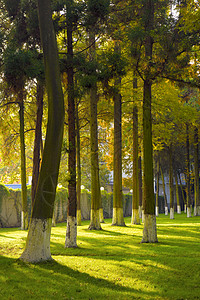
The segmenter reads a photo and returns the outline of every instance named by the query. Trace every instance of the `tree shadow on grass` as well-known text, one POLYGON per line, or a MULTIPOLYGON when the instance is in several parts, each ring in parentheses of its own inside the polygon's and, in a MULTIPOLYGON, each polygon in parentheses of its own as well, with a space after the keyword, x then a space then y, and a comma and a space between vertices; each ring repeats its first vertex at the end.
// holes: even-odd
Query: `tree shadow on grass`
POLYGON ((157 295, 153 292, 147 292, 141 291, 125 286, 120 285, 120 283, 101 278, 97 272, 97 276, 93 276, 85 272, 81 272, 63 264, 54 261, 42 263, 36 265, 32 264, 27 264, 15 259, 0 256, 0 287, 1 285, 0 295, 1 299, 25 299, 85 299, 83 300, 100 299, 145 299, 145 295, 148 298, 154 299, 154 295, 157 295))

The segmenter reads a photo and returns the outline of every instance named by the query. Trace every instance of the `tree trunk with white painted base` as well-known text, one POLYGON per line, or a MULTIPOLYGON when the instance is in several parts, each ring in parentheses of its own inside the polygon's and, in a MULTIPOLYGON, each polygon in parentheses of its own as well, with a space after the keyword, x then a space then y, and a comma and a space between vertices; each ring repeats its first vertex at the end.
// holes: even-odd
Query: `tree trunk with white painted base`
POLYGON ((170 219, 174 219, 174 199, 173 182, 173 166, 172 149, 172 143, 169 147, 169 179, 170 195, 170 219))
POLYGON ((154 187, 153 164, 153 156, 152 133, 152 125, 151 104, 152 96, 151 94, 152 88, 151 69, 152 61, 153 41, 152 32, 154 28, 154 0, 144 1, 144 16, 143 14, 145 24, 146 36, 144 46, 145 52, 146 68, 146 72, 144 72, 143 97, 143 149, 144 171, 144 195, 143 199, 144 217, 144 226, 142 242, 147 242, 154 243, 158 242, 157 237, 156 225, 155 206, 154 187))
POLYGON ((166 193, 165 184, 164 175, 162 169, 162 167, 160 167, 162 181, 163 189, 164 200, 165 206, 165 215, 168 215, 168 206, 166 193))
MULTIPOLYGON (((191 217, 191 208, 190 210, 191 203, 190 186, 190 156, 189 149, 190 151, 189 136, 189 126, 187 122, 186 124, 186 171, 185 169, 186 177, 186 193, 187 211, 187 217, 191 217)), ((187 99, 186 102, 187 104, 187 99)))
POLYGON ((40 30, 43 48, 45 67, 45 74, 48 97, 48 115, 47 130, 42 163, 33 207, 25 249, 20 258, 23 261, 34 263, 50 260, 51 258, 50 245, 50 238, 54 205, 55 199, 61 153, 62 142, 63 138, 64 116, 64 101, 61 84, 57 46, 52 20, 51 7, 50 0, 38 0, 38 9, 40 30))
POLYGON ((21 193, 22 203, 21 222, 21 229, 24 230, 28 229, 28 214, 27 195, 26 176, 26 162, 25 145, 24 126, 24 89, 22 88, 18 94, 19 102, 19 109, 20 129, 20 144, 21 164, 21 193))
POLYGON ((77 246, 77 223, 76 218, 77 217, 69 216, 67 218, 67 229, 65 241, 65 247, 68 248, 76 248, 77 246))
POLYGON ((157 237, 156 219, 156 217, 155 215, 151 215, 145 214, 144 217, 144 227, 143 234, 142 243, 154 243, 158 242, 157 237))
POLYGON ((170 210, 170 219, 174 219, 174 207, 171 207, 170 210))
POLYGON ((119 89, 121 84, 121 80, 120 78, 115 80, 115 88, 116 90, 113 98, 114 102, 114 162, 113 160, 114 166, 114 176, 113 197, 113 212, 112 225, 117 226, 124 226, 125 224, 123 214, 123 208, 122 187, 122 145, 121 124, 121 94, 119 93, 119 89))
POLYGON ((194 132, 194 172, 195 176, 194 181, 194 189, 195 193, 194 198, 194 216, 199 216, 200 208, 200 200, 199 183, 199 148, 198 143, 199 145, 198 130, 198 129, 199 128, 195 127, 194 132))
MULTIPOLYGON (((98 144, 98 133, 97 110, 97 102, 98 98, 97 91, 97 85, 95 82, 90 89, 90 148, 91 170, 91 208, 90 221, 89 230, 101 230, 99 210, 101 206, 101 195, 100 188, 99 167, 98 144)), ((95 35, 90 28, 89 37, 89 41, 91 46, 90 49, 90 61, 94 61, 96 53, 95 46, 95 35)))
POLYGON ((103 212, 103 208, 101 207, 99 210, 100 223, 105 223, 104 218, 103 212))
POLYGON ((180 204, 179 191, 178 180, 177 176, 178 176, 175 172, 175 177, 176 189, 176 193, 177 207, 177 213, 180 214, 181 214, 181 208, 180 204))
MULTIPOLYGON (((76 241, 77 233, 77 221, 76 217, 77 209, 77 204, 76 181, 76 132, 75 125, 76 127, 75 114, 75 103, 74 80, 73 55, 73 39, 72 34, 73 30, 73 26, 71 18, 66 17, 67 29, 67 52, 68 58, 70 62, 67 69, 67 76, 68 108, 68 199, 67 222, 67 226, 65 243, 65 247, 73 248, 77 247, 76 241)), ((67 6, 68 14, 72 14, 73 0, 69 0, 67 6)))
POLYGON ((160 216, 159 215, 159 176, 160 168, 159 157, 157 157, 156 173, 156 188, 157 186, 156 193, 156 217, 160 216))
POLYGON ((156 223, 155 208, 155 201, 154 194, 153 179, 154 181, 153 172, 153 158, 152 151, 153 153, 152 146, 152 128, 151 105, 151 82, 147 81, 144 81, 144 85, 143 108, 143 143, 144 165, 144 195, 143 199, 144 217, 144 226, 142 242, 147 244, 147 242, 154 243, 158 242, 157 237, 156 223))
POLYGON ((136 105, 134 105, 133 110, 133 181, 132 204, 132 216, 131 223, 134 224, 140 224, 139 211, 139 174, 138 163, 139 165, 138 156, 138 109, 136 105))

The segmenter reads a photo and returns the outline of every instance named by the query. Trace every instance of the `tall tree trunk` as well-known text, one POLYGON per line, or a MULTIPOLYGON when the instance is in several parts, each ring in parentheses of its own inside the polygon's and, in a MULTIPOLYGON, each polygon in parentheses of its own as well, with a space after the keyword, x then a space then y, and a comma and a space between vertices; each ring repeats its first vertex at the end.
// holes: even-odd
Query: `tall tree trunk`
POLYGON ((19 109, 20 129, 20 140, 21 160, 21 192, 22 202, 21 221, 21 229, 24 230, 28 229, 28 215, 27 196, 26 176, 26 162, 25 145, 24 126, 24 91, 25 90, 21 89, 18 95, 19 99, 19 109))
POLYGON ((33 207, 25 249, 21 256, 21 260, 33 263, 44 261, 51 260, 50 243, 50 239, 52 219, 59 169, 63 137, 64 117, 64 101, 61 84, 57 46, 55 35, 53 27, 51 8, 51 0, 38 0, 38 7, 39 23, 45 63, 45 73, 48 96, 48 117, 47 130, 43 156, 41 168, 33 207))
POLYGON ((151 75, 152 50, 153 48, 153 39, 151 35, 154 28, 154 0, 149 0, 144 2, 145 29, 147 34, 144 47, 145 47, 145 57, 147 61, 147 68, 146 73, 144 78, 143 97, 143 143, 144 165, 144 199, 143 203, 144 209, 144 226, 142 242, 149 242, 154 243, 158 241, 157 238, 156 220, 155 211, 155 207, 154 188, 153 184, 154 180, 153 174, 152 137, 152 127, 151 104, 151 100, 152 98, 151 93, 152 81, 150 77, 151 75))
POLYGON ((184 190, 182 184, 180 173, 177 169, 177 172, 179 180, 181 190, 183 202, 184 205, 184 207, 186 202, 185 197, 184 190))
MULTIPOLYGON (((91 164, 91 210, 90 221, 89 230, 101 230, 100 219, 100 215, 101 197, 100 188, 99 169, 98 146, 98 135, 97 112, 97 87, 96 83, 90 88, 90 130, 91 164)), ((89 37, 89 41, 91 46, 90 49, 90 59, 91 61, 95 59, 95 36, 90 30, 89 37)))
POLYGON ((40 81, 38 81, 37 86, 37 94, 36 98, 37 102, 37 113, 36 117, 35 136, 34 145, 33 160, 33 164, 32 181, 31 192, 32 208, 34 202, 37 185, 39 176, 40 166, 40 153, 42 134, 42 126, 43 106, 43 100, 44 88, 44 84, 40 81))
MULTIPOLYGON (((73 52, 72 24, 70 18, 67 22, 67 41, 68 57, 70 62, 67 70, 68 88, 68 138, 69 142, 68 143, 69 147, 68 162, 68 172, 69 176, 68 185, 68 201, 67 222, 67 229, 65 243, 65 247, 73 248, 77 247, 77 228, 76 213, 77 209, 76 186, 76 141, 75 118, 75 110, 74 87, 73 52)), ((73 0, 68 2, 68 10, 71 12, 73 0)))
POLYGON ((165 215, 168 215, 168 206, 166 193, 165 184, 164 175, 162 169, 162 167, 160 167, 162 181, 163 189, 164 200, 165 206, 165 215))
POLYGON ((170 193, 170 219, 174 219, 174 199, 173 182, 173 167, 172 150, 172 143, 169 148, 169 177, 170 193))
POLYGON ((139 209, 139 179, 138 160, 138 110, 136 105, 134 105, 133 110, 133 185, 132 204, 132 218, 131 223, 134 224, 140 224, 139 209))
POLYGON ((76 147, 77 165, 77 225, 80 226, 81 224, 81 167, 80 144, 80 129, 79 122, 78 107, 78 103, 76 106, 76 147))
POLYGON ((156 178, 157 189, 156 192, 156 215, 158 218, 159 214, 159 177, 160 169, 159 156, 157 159, 156 178))
POLYGON ((181 214, 181 208, 180 204, 179 191, 178 180, 178 176, 175 172, 174 176, 175 176, 176 189, 176 193, 177 207, 177 213, 180 214, 181 214))
POLYGON ((194 170, 195 176, 194 185, 195 195, 194 212, 194 216, 199 216, 200 214, 200 201, 199 184, 199 149, 198 142, 199 144, 198 137, 198 129, 199 128, 195 127, 194 132, 194 170))
POLYGON ((144 165, 144 196, 143 200, 144 216, 144 226, 142 242, 149 242, 153 243, 158 241, 157 238, 156 220, 155 211, 155 201, 154 194, 153 179, 154 181, 153 174, 153 168, 152 145, 152 128, 151 105, 151 82, 145 79, 144 84, 143 109, 143 143, 144 165))
POLYGON ((187 217, 191 217, 191 206, 190 189, 190 168, 189 151, 189 126, 187 122, 186 125, 186 193, 187 209, 187 217))
POLYGON ((142 201, 143 197, 143 190, 142 185, 143 187, 142 180, 142 160, 141 155, 139 155, 138 164, 139 180, 139 217, 142 218, 142 205, 143 199, 142 201))
POLYGON ((119 88, 121 84, 121 79, 119 79, 121 78, 115 79, 115 93, 113 98, 114 102, 114 161, 113 159, 114 167, 114 176, 113 197, 113 212, 112 225, 117 226, 123 226, 125 225, 123 213, 123 208, 122 187, 122 146, 121 125, 121 95, 119 92, 119 88))

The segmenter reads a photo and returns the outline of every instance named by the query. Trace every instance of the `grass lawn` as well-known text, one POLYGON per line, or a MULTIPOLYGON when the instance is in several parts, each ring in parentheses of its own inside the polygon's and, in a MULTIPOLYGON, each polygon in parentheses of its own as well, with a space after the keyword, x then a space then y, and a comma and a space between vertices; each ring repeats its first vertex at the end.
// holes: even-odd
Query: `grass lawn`
POLYGON ((102 224, 103 231, 88 231, 88 221, 82 222, 82 226, 78 227, 78 249, 64 249, 66 224, 59 224, 52 229, 51 244, 51 251, 54 261, 37 265, 21 263, 18 259, 23 250, 27 233, 16 228, 8 229, 0 229, 0 299, 39 299, 82 299, 86 300, 99 299, 109 299, 113 300, 122 299, 168 299, 185 300, 200 299, 200 217, 186 218, 185 214, 175 215, 175 220, 170 220, 168 216, 160 215, 157 219, 158 238, 159 244, 141 244, 143 225, 130 225, 130 218, 125 218, 127 227, 111 227, 111 219, 102 224))

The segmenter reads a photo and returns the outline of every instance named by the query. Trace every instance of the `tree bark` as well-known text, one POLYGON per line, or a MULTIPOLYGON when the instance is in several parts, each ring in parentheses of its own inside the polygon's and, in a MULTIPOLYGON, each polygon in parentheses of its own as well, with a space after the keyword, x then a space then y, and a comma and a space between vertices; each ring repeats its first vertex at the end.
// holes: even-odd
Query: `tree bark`
POLYGON ((114 102, 114 162, 113 160, 114 166, 114 176, 113 197, 113 212, 112 225, 115 226, 124 226, 125 224, 123 214, 123 208, 122 187, 122 146, 121 125, 121 95, 119 92, 119 88, 121 84, 121 79, 119 79, 121 78, 115 79, 115 93, 113 98, 114 102))
POLYGON ((77 225, 80 226, 81 224, 81 164, 80 147, 80 131, 79 120, 78 107, 78 103, 76 106, 76 147, 77 165, 77 225))
POLYGON ((159 177, 160 167, 159 158, 157 158, 157 162, 156 175, 156 181, 157 185, 156 196, 156 217, 160 216, 159 215, 159 177))
MULTIPOLYGON (((76 213, 77 209, 76 186, 76 141, 75 118, 75 108, 74 85, 74 81, 73 58, 73 52, 72 23, 70 19, 67 22, 67 44, 69 64, 67 71, 68 91, 68 138, 69 144, 68 142, 69 147, 68 162, 68 172, 69 176, 68 185, 68 200, 67 223, 67 230, 65 242, 65 247, 72 248, 77 247, 77 243, 76 239, 77 235, 77 226, 76 213)), ((72 0, 68 4, 68 10, 71 11, 71 7, 73 2, 72 0)))
POLYGON ((176 190, 176 194, 177 206, 177 213, 180 214, 181 214, 181 208, 180 204, 179 191, 178 180, 178 176, 175 172, 174 176, 175 175, 176 190))
POLYGON ((186 194, 187 210, 187 217, 191 217, 191 205, 190 188, 190 168, 189 151, 189 126, 187 122, 186 125, 186 194))
POLYGON ((36 118, 35 137, 34 143, 33 162, 32 182, 31 191, 32 208, 34 202, 37 185, 39 176, 40 166, 40 153, 42 134, 42 126, 43 106, 43 100, 44 88, 44 84, 40 81, 38 81, 37 86, 37 94, 36 98, 37 102, 37 114, 36 118))
POLYGON ((141 155, 139 155, 138 164, 139 180, 139 217, 142 218, 142 210, 143 194, 143 187, 142 172, 142 160, 141 155))
MULTIPOLYGON (((91 210, 90 221, 89 230, 101 230, 100 219, 100 212, 99 212, 101 205, 100 181, 99 176, 99 169, 98 146, 98 135, 97 112, 97 87, 96 83, 90 88, 90 140, 91 162, 91 210)), ((90 45, 92 45, 90 49, 90 60, 95 59, 95 35, 90 31, 89 35, 90 45)))
POLYGON ((199 128, 195 127, 194 132, 194 172, 195 176, 194 183, 195 196, 194 211, 194 216, 199 216, 200 214, 200 201, 199 184, 199 149, 198 142, 199 144, 198 133, 198 129, 199 128))
POLYGON ((57 46, 56 39, 53 27, 51 8, 51 0, 38 0, 38 10, 40 31, 44 55, 45 75, 48 97, 48 117, 47 130, 44 148, 43 158, 39 177, 31 219, 25 249, 20 258, 22 260, 28 262, 35 263, 43 261, 51 260, 50 243, 50 237, 53 211, 55 199, 61 153, 62 142, 63 138, 64 116, 64 101, 61 84, 57 46))
POLYGON ((147 62, 147 66, 144 73, 143 98, 143 143, 144 165, 144 199, 143 203, 144 213, 144 226, 142 242, 149 242, 154 243, 158 241, 157 238, 156 220, 155 213, 155 207, 154 188, 153 183, 154 179, 153 174, 152 137, 152 126, 151 105, 151 101, 152 97, 151 92, 152 83, 151 76, 151 66, 153 46, 152 30, 154 29, 154 0, 147 0, 144 4, 144 10, 146 37, 144 48, 145 48, 145 58, 147 62))
POLYGON ((170 192, 170 219, 174 219, 174 200, 173 183, 173 168, 172 151, 172 143, 169 148, 169 176, 170 192))
POLYGON ((165 215, 168 215, 168 206, 166 193, 165 184, 164 175, 162 169, 162 167, 160 168, 162 181, 163 189, 164 200, 165 206, 165 215))
POLYGON ((24 230, 28 229, 28 213, 27 198, 27 194, 26 175, 26 162, 25 145, 24 126, 24 91, 22 88, 18 94, 19 100, 19 109, 20 129, 20 140, 21 160, 21 192, 22 202, 21 221, 21 229, 24 230))
POLYGON ((138 160, 138 110, 136 105, 134 105, 133 110, 133 184, 132 203, 132 218, 131 223, 134 224, 140 224, 139 209, 139 179, 138 160))

